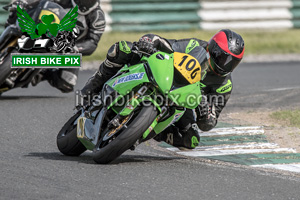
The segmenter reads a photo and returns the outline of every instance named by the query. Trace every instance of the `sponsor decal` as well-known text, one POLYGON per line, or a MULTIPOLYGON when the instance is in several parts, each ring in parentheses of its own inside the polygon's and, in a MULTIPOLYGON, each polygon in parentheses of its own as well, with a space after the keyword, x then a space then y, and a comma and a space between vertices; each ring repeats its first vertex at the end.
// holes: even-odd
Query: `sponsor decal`
POLYGON ((126 41, 120 41, 119 44, 119 49, 125 53, 128 54, 132 53, 131 52, 131 50, 126 41))
POLYGON ((134 106, 130 104, 126 106, 127 109, 132 110, 134 109, 134 106))
POLYGON ((132 74, 119 78, 118 77, 114 83, 113 83, 112 87, 114 87, 119 84, 132 81, 137 80, 141 80, 144 76, 145 73, 143 72, 141 73, 136 73, 132 74))
POLYGON ((184 112, 180 113, 179 113, 175 115, 173 121, 172 119, 172 123, 173 123, 177 122, 179 118, 180 118, 183 113, 184 112))
POLYGON ((153 130, 153 127, 151 125, 148 129, 149 133, 153 130))
POLYGON ((180 118, 184 113, 185 112, 183 112, 175 114, 173 120, 171 121, 167 127, 168 127, 179 120, 180 118))
POLYGON ((227 84, 217 89, 216 92, 221 94, 229 92, 232 90, 232 83, 229 79, 227 83, 227 84))
POLYGON ((186 48, 185 54, 186 53, 188 54, 196 47, 201 45, 198 43, 199 42, 193 39, 191 39, 186 48))
POLYGON ((194 135, 191 139, 191 147, 194 148, 198 146, 199 144, 198 138, 195 136, 194 135))

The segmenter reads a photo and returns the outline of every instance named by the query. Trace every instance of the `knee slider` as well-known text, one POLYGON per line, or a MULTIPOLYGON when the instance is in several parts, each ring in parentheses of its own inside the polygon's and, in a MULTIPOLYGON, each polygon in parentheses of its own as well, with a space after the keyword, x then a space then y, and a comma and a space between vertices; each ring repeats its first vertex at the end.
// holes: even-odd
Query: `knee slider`
POLYGON ((208 118, 209 119, 205 118, 207 119, 198 120, 197 123, 197 124, 202 131, 209 131, 215 127, 217 123, 217 119, 212 117, 208 118))
POLYGON ((200 132, 199 128, 196 123, 193 123, 189 129, 183 134, 184 142, 184 146, 188 148, 192 149, 198 146, 199 145, 200 137, 200 132))

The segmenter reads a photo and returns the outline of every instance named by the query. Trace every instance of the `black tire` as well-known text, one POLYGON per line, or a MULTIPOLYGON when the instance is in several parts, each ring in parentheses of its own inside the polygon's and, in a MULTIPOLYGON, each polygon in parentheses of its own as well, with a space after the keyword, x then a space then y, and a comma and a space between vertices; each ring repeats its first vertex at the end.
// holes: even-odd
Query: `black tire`
POLYGON ((139 114, 133 119, 126 129, 122 132, 112 141, 104 147, 99 149, 94 148, 93 154, 93 158, 95 162, 101 164, 105 164, 109 163, 114 160, 131 147, 135 144, 135 143, 149 127, 150 126, 157 116, 157 110, 155 110, 153 105, 151 106, 143 107, 139 114))
POLYGON ((77 135, 77 125, 74 125, 74 121, 79 117, 80 113, 77 113, 67 121, 67 122, 62 128, 58 134, 57 137, 57 146, 60 152, 68 156, 78 156, 87 150, 85 146, 78 140, 77 135))
MULTIPOLYGON (((5 79, 9 76, 12 70, 11 65, 11 54, 9 53, 4 59, 3 63, 1 64, 0 65, 0 86, 4 83, 5 79)), ((10 53, 15 53, 18 51, 14 50, 10 53)))

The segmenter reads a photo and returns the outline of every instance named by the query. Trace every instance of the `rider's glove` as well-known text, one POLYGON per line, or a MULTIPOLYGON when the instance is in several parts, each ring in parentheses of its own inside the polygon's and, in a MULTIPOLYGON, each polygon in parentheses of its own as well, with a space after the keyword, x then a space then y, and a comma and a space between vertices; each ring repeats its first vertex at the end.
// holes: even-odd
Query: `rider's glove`
POLYGON ((197 122, 196 122, 199 127, 202 131, 208 131, 215 127, 217 123, 217 118, 216 114, 214 110, 215 110, 215 106, 207 103, 206 106, 202 105, 198 106, 195 110, 197 115, 197 122))
POLYGON ((200 121, 203 120, 207 120, 216 119, 215 106, 208 103, 204 103, 206 104, 199 105, 195 110, 197 115, 197 121, 200 120, 200 121))
POLYGON ((207 102, 203 103, 202 101, 201 104, 195 109, 197 116, 198 119, 196 120, 199 120, 209 118, 209 117, 212 113, 211 114, 212 108, 212 106, 207 102))
POLYGON ((154 44, 151 38, 145 36, 145 37, 140 38, 140 39, 137 44, 139 51, 147 54, 150 55, 156 52, 157 51, 154 46, 154 44))

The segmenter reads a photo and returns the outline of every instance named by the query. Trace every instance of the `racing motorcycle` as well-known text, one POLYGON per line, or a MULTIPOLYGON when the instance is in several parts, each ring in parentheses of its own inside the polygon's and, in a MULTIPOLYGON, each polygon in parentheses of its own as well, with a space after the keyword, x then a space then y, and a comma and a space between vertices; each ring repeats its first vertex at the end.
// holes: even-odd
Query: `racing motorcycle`
POLYGON ((206 54, 202 53, 203 62, 199 63, 193 56, 183 53, 174 52, 170 54, 159 51, 149 56, 143 56, 140 63, 133 65, 125 65, 118 73, 105 83, 101 91, 91 106, 85 107, 81 106, 77 113, 72 116, 65 124, 59 132, 57 136, 57 145, 60 152, 69 156, 78 156, 87 150, 91 150, 93 159, 97 163, 102 164, 109 163, 118 157, 128 149, 134 150, 138 144, 154 137, 160 133, 166 128, 180 119, 184 113, 186 109, 193 109, 197 107, 201 100, 201 77, 205 72, 200 69, 207 64, 206 54), (189 102, 192 95, 194 103, 189 102))
MULTIPOLYGON (((15 21, 17 22, 6 27, 0 37, 0 95, 4 92, 17 87, 25 88, 29 86, 30 83, 34 84, 33 79, 39 74, 43 73, 47 70, 51 70, 52 69, 30 68, 11 68, 11 53, 51 53, 51 50, 54 44, 52 39, 46 38, 40 38, 36 40, 32 40, 24 35, 21 30, 18 20, 15 21)), ((56 3, 49 1, 42 0, 44 1, 37 1, 33 4, 29 5, 27 11, 30 17, 36 22, 40 22, 43 15, 47 15, 54 14, 54 23, 59 23, 67 13, 66 9, 65 9, 56 3)), ((16 4, 11 4, 4 7, 3 8, 7 10, 16 9, 16 4)), ((21 1, 17 3, 23 3, 21 1)), ((77 33, 79 31, 74 31, 77 33)), ((55 37, 58 39, 60 37, 55 37)), ((57 52, 57 50, 53 52, 57 52)))

